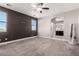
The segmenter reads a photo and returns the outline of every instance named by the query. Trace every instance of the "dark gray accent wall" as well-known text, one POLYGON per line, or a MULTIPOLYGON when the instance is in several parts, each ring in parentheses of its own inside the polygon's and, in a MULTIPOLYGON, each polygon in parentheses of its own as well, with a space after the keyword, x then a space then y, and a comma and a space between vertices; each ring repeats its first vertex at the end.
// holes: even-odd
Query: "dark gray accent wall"
POLYGON ((7 41, 13 40, 14 40, 27 37, 35 36, 39 33, 37 33, 38 29, 38 20, 37 19, 32 17, 18 12, 4 8, 5 7, 0 7, 0 10, 6 12, 7 14, 7 22, 8 20, 7 25, 7 30, 6 34, 8 35, 4 35, 3 33, 3 36, 1 32, 0 34, 0 38, 4 38, 0 40, 2 40, 2 42, 6 41, 5 39, 6 36, 8 39, 7 41), (31 20, 34 19, 37 21, 37 30, 36 31, 32 31, 31 24, 31 20), (2 36, 1 37, 1 35, 2 35, 2 36))

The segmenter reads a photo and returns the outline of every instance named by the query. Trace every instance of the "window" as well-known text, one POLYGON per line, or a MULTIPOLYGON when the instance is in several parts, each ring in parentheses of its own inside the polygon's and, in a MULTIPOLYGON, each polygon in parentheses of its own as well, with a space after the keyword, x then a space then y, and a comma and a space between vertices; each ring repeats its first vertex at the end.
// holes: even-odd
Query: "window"
POLYGON ((8 27, 6 27, 7 23, 7 14, 5 12, 1 11, 0 12, 0 32, 6 32, 6 28, 8 27))
POLYGON ((32 19, 32 31, 36 31, 36 20, 32 19))

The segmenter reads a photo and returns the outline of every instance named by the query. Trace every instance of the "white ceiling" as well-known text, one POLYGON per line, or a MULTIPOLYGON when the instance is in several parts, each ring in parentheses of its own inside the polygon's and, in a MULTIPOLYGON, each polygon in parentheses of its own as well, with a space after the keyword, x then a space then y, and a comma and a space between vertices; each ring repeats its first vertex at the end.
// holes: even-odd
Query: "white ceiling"
POLYGON ((45 3, 45 6, 49 7, 51 9, 47 10, 43 10, 43 11, 42 15, 39 11, 34 11, 33 7, 30 5, 33 3, 8 3, 12 6, 7 6, 6 3, 0 3, 0 6, 2 6, 10 9, 13 10, 20 12, 24 14, 25 14, 38 18, 49 16, 54 15, 60 13, 66 12, 71 10, 79 8, 79 3, 45 3))

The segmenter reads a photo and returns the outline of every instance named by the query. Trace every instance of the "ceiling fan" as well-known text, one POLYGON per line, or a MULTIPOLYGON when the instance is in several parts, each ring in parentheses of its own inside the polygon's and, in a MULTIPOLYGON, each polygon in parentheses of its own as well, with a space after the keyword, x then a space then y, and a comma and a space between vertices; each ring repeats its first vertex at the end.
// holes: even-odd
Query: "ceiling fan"
POLYGON ((35 11, 39 11, 41 14, 43 10, 49 10, 49 7, 45 7, 45 4, 43 3, 36 3, 34 4, 33 5, 34 9, 35 7, 35 11))

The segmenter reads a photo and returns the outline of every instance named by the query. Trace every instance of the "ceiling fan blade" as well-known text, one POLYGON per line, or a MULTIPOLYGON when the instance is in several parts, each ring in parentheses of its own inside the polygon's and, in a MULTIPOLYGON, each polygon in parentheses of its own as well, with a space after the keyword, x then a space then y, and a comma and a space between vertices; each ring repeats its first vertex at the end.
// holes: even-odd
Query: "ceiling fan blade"
POLYGON ((41 9, 49 10, 49 8, 48 7, 44 7, 41 9))

